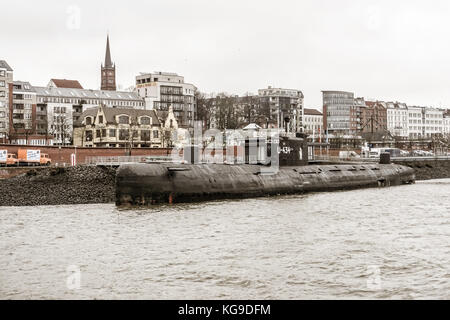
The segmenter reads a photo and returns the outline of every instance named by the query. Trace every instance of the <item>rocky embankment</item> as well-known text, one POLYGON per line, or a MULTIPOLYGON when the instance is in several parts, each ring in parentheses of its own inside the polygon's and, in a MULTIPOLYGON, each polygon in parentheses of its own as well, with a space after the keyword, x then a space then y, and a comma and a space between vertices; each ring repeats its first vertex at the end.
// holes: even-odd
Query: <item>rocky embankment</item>
POLYGON ((423 161, 411 161, 405 162, 407 161, 396 162, 401 165, 408 166, 414 169, 416 177, 416 180, 420 181, 421 180, 444 179, 450 178, 450 160, 425 160, 423 161))
POLYGON ((82 204, 105 203, 111 203, 115 201, 115 169, 90 166, 78 166, 80 167, 58 168, 48 168, 31 170, 24 174, 8 179, 0 180, 0 206, 23 206, 46 205, 82 204))

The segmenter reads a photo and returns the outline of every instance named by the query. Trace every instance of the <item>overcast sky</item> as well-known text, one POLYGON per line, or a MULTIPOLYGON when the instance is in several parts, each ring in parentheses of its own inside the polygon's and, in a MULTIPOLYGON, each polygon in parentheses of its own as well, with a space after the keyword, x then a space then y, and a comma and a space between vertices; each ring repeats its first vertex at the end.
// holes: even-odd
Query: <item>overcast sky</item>
POLYGON ((0 59, 5 59, 14 70, 14 80, 30 81, 33 85, 45 86, 51 78, 78 79, 85 88, 99 89, 100 85, 100 64, 104 59, 107 31, 110 33, 112 59, 117 65, 117 83, 124 88, 134 85, 134 77, 140 72, 165 71, 179 73, 204 92, 223 92, 241 94, 269 86, 300 89, 304 92, 306 107, 321 108, 321 90, 346 90, 367 98, 398 101, 419 105, 450 106, 450 0, 414 1, 317 0, 313 1, 181 0, 119 1, 11 1, 1 0, 0 39, 0 59))

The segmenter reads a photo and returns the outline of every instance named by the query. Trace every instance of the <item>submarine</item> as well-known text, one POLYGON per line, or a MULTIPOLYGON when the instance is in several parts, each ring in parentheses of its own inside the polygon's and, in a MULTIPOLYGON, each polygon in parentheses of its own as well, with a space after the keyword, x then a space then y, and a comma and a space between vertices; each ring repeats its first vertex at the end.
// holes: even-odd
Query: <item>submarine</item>
POLYGON ((195 161, 193 149, 185 150, 184 154, 189 158, 189 163, 138 163, 122 164, 118 169, 116 175, 116 206, 148 206, 164 203, 176 203, 197 202, 222 199, 240 199, 279 195, 298 194, 308 192, 319 192, 376 187, 385 187, 415 183, 414 169, 408 167, 390 163, 389 154, 384 155, 379 163, 321 164, 308 164, 308 148, 307 135, 298 132, 294 138, 280 136, 278 141, 267 144, 252 143, 248 138, 245 143, 245 163, 225 164, 199 163, 195 161), (251 145, 256 145, 257 154, 265 153, 273 160, 263 163, 252 161, 251 145), (272 161, 279 161, 275 170, 271 170, 272 161), (274 149, 278 150, 272 153, 274 149))

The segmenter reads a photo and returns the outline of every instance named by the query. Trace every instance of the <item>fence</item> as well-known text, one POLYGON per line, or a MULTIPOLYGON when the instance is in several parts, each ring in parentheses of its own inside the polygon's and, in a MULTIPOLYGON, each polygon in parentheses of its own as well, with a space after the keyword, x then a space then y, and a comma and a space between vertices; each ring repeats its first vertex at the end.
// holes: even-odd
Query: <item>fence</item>
POLYGON ((171 156, 147 156, 100 156, 86 157, 85 164, 90 165, 114 166, 118 166, 122 164, 131 163, 165 162, 173 162, 171 156))

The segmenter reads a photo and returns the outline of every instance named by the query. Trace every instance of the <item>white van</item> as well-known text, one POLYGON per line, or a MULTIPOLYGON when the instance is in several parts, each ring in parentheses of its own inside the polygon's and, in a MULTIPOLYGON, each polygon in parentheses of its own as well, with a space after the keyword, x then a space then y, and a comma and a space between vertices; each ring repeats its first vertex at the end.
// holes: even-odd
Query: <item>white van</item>
POLYGON ((339 158, 342 159, 353 159, 360 158, 360 154, 359 156, 355 151, 340 151, 339 154, 339 158))

